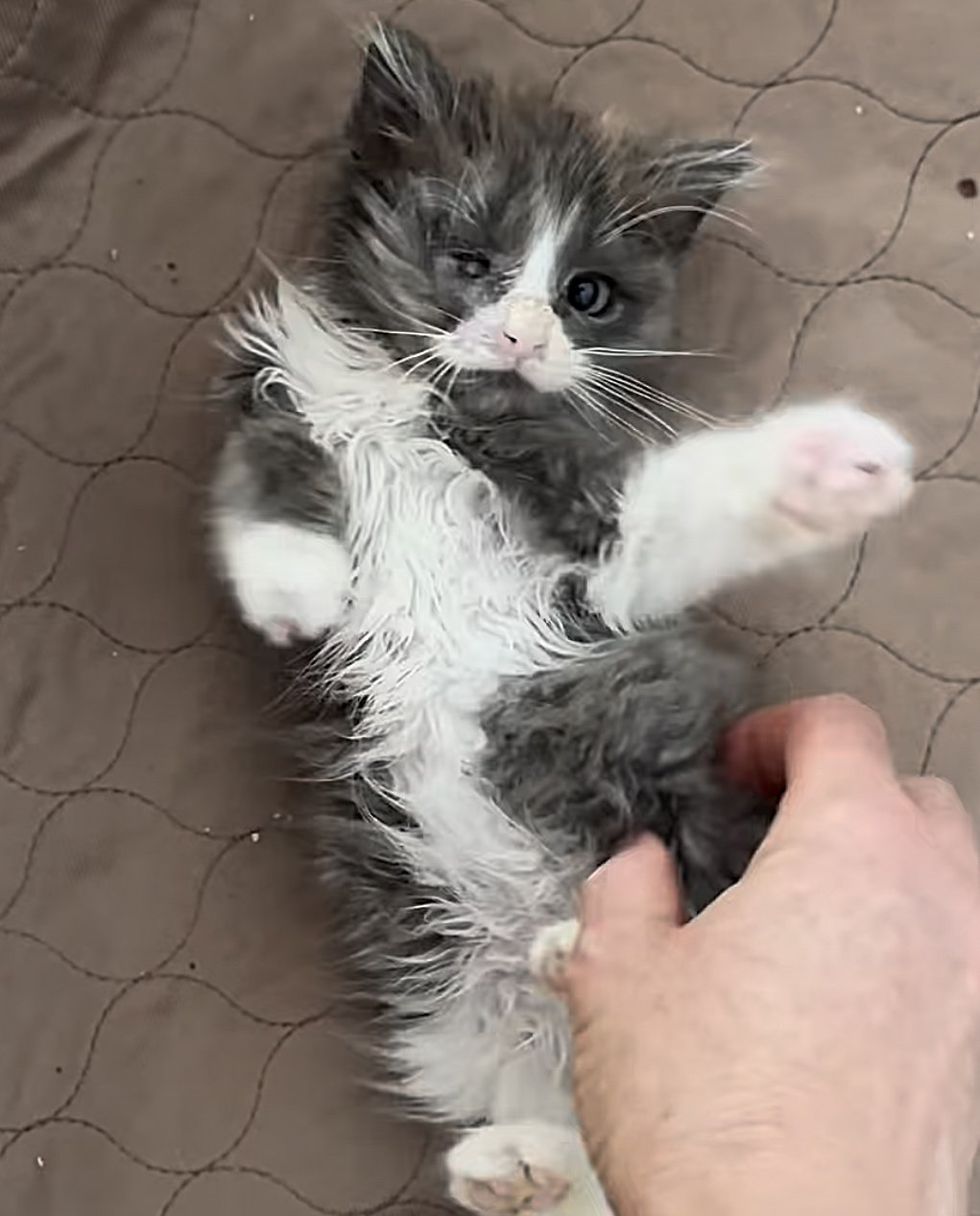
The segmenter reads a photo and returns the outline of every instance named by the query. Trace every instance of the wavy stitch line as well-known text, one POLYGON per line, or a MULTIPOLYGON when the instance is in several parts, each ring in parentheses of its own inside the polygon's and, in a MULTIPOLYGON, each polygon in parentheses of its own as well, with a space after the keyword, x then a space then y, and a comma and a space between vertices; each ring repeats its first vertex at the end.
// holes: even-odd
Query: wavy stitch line
POLYGON ((19 55, 32 36, 39 17, 41 13, 43 0, 33 0, 32 8, 28 21, 20 38, 6 57, 0 64, 0 75, 6 75, 8 68, 19 55))
POLYGON ((972 689, 976 687, 980 681, 971 680, 955 691, 940 709, 931 726, 924 749, 919 771, 921 776, 928 772, 939 731, 952 711, 962 698, 972 689))
POLYGON ((970 675, 951 675, 929 668, 910 659, 894 646, 858 627, 827 623, 802 627, 783 634, 760 660, 760 665, 764 664, 780 649, 787 643, 798 637, 811 633, 822 632, 830 634, 842 634, 860 638, 885 652, 912 671, 941 683, 955 685, 967 680, 980 679, 970 675))
POLYGON ((799 69, 814 56, 829 34, 838 14, 840 0, 831 0, 827 16, 815 39, 802 55, 775 75, 751 97, 745 103, 732 124, 732 133, 736 132, 749 110, 758 98, 787 78, 792 72, 799 69))

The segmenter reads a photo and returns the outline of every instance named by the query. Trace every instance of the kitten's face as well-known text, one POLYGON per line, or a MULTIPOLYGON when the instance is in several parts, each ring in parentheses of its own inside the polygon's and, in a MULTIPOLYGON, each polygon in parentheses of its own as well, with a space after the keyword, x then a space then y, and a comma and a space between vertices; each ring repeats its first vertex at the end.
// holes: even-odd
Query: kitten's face
POLYGON ((603 365, 623 351, 653 352, 669 346, 676 261, 721 192, 753 166, 743 145, 721 142, 654 152, 640 141, 609 137, 598 123, 557 108, 541 98, 504 97, 483 81, 454 81, 416 38, 384 28, 369 47, 361 90, 350 119, 352 158, 346 198, 337 225, 348 294, 362 305, 382 341, 404 355, 404 369, 450 374, 461 369, 519 378, 540 392, 589 396, 592 388, 608 401, 616 389, 603 365))
POLYGON ((597 349, 663 347, 669 338, 673 276, 669 262, 623 238, 609 240, 602 227, 604 217, 586 191, 550 190, 547 181, 527 174, 518 188, 501 174, 497 197, 476 202, 471 220, 447 214, 442 238, 435 241, 431 257, 432 300, 443 313, 441 324, 447 332, 433 343, 440 356, 455 368, 517 374, 538 391, 551 392, 587 385, 597 349))

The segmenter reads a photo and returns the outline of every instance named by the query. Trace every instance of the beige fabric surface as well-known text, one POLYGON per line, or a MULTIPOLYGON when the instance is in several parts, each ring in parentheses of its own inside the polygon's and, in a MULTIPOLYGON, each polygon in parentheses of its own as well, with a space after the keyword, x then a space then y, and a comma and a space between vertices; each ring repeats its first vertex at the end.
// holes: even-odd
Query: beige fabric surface
POLYGON ((948 774, 975 807, 980 801, 980 621, 978 617, 980 202, 971 183, 980 170, 980 6, 965 0, 373 0, 0 0, 0 1214, 14 1216, 286 1216, 383 1213, 404 1216, 446 1210, 427 1131, 401 1122, 357 1089, 358 1063, 331 1015, 332 983, 320 950, 325 931, 293 847, 274 829, 286 806, 278 759, 255 738, 269 694, 259 650, 228 618, 201 557, 200 492, 221 426, 206 389, 219 364, 216 315, 258 277, 257 248, 280 261, 308 247, 322 145, 337 129, 357 68, 348 31, 376 11, 430 36, 454 64, 550 85, 562 99, 614 110, 641 128, 752 134, 771 167, 763 187, 734 201, 753 230, 709 225, 685 277, 685 335, 721 357, 685 363, 684 391, 707 409, 740 411, 790 397, 850 388, 902 423, 918 443, 919 495, 906 516, 845 553, 731 595, 721 610, 731 629, 760 657, 773 696, 845 688, 883 711, 905 766, 948 774))

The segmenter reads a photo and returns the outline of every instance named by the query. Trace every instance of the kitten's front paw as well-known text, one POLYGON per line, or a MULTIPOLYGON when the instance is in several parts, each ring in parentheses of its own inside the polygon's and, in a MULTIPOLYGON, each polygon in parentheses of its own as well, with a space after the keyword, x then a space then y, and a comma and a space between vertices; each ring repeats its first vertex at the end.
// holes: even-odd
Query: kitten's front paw
POLYGON ((509 1125, 489 1125, 467 1133, 447 1155, 450 1194, 457 1202, 482 1216, 521 1216, 552 1211, 564 1199, 571 1185, 570 1175, 578 1149, 578 1138, 571 1129, 543 1123, 525 1123, 509 1125))
POLYGON ((791 409, 763 424, 779 444, 779 477, 773 507, 786 520, 826 539, 842 539, 862 532, 876 519, 893 513, 905 504, 912 491, 912 447, 891 425, 845 402, 828 403, 791 409))
POLYGON ((347 608, 351 581, 351 562, 342 544, 329 535, 283 522, 259 522, 236 519, 217 522, 220 554, 244 620, 275 646, 287 646, 300 641, 315 639, 340 622, 347 608))

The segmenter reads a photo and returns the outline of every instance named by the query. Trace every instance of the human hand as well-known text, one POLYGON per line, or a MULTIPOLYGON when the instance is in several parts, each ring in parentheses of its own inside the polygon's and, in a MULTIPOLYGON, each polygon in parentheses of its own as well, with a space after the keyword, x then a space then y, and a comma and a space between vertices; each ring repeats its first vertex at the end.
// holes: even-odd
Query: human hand
POLYGON ((576 1093, 581 1123, 595 1165, 620 1216, 792 1212, 904 1216, 964 1211, 969 1169, 978 1138, 978 1031, 980 1027, 980 860, 968 818, 951 787, 931 779, 901 780, 895 774, 882 725, 874 714, 846 698, 821 698, 754 715, 734 728, 726 756, 733 777, 768 793, 786 790, 773 827, 743 879, 691 922, 681 925, 681 901, 671 860, 660 842, 644 839, 606 864, 585 884, 579 940, 561 979, 574 1024, 576 1093))

